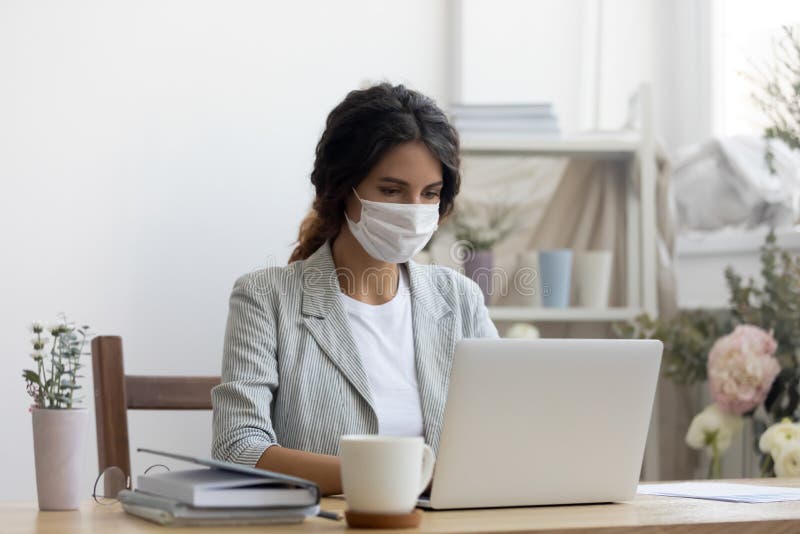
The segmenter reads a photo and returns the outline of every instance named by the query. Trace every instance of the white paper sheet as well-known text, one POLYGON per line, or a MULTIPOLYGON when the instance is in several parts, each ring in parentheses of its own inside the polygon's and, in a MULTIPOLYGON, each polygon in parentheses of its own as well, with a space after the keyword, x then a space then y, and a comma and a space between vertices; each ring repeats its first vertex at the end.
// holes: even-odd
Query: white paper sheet
POLYGON ((714 500, 731 502, 752 503, 762 503, 788 501, 800 501, 800 488, 709 482, 682 482, 678 483, 654 484, 643 484, 638 486, 637 493, 642 494, 714 500))

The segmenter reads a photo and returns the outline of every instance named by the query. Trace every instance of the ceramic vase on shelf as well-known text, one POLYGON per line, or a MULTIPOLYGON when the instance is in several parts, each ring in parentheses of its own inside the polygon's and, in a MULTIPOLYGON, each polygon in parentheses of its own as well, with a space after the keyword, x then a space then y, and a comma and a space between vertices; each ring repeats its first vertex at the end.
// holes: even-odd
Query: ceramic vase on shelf
POLYGON ((85 442, 88 420, 88 412, 87 408, 47 409, 32 407, 32 420, 37 492, 39 510, 76 510, 89 491, 81 478, 85 464, 85 442))
POLYGON ((578 305, 591 308, 607 308, 609 303, 613 258, 612 251, 585 251, 575 255, 575 268, 576 288, 578 305))
POLYGON ((488 306, 490 302, 493 261, 493 252, 490 250, 475 250, 468 253, 463 261, 464 274, 477 283, 483 293, 484 303, 488 306))
POLYGON ((569 308, 573 253, 571 249, 552 249, 550 250, 540 250, 538 256, 542 301, 544 307, 555 308, 569 308))

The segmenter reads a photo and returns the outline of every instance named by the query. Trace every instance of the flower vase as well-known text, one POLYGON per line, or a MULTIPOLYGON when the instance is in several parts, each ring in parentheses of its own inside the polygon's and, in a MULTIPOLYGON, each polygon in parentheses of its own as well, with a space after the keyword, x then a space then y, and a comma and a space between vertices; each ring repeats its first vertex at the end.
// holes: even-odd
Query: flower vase
POLYGON ((493 261, 493 252, 490 250, 476 250, 470 252, 463 261, 464 274, 477 283, 480 288, 484 298, 484 303, 488 306, 490 302, 493 261))
POLYGON ((81 500, 88 493, 81 477, 85 463, 85 442, 88 420, 88 410, 84 408, 54 409, 31 408, 38 503, 40 510, 77 510, 81 500))

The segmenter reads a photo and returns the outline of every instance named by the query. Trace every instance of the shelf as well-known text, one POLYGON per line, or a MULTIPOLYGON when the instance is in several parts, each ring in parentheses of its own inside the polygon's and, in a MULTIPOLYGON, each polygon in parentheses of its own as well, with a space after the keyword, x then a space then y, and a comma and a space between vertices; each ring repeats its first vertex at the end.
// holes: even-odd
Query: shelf
POLYGON ((499 155, 533 155, 600 158, 605 159, 626 159, 632 157, 640 147, 641 143, 639 136, 634 133, 615 133, 614 135, 606 134, 586 134, 557 137, 532 136, 527 134, 507 135, 463 135, 461 139, 461 149, 464 154, 499 155))
POLYGON ((616 307, 606 308, 583 308, 579 307, 565 308, 550 308, 527 306, 489 306, 489 315, 494 321, 507 322, 521 321, 526 322, 611 322, 631 320, 644 311, 638 308, 616 307))

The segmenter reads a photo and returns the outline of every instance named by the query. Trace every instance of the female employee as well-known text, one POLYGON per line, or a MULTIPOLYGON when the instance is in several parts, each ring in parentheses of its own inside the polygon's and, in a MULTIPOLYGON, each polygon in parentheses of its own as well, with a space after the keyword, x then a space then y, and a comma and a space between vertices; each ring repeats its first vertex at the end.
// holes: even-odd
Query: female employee
POLYGON ((338 446, 342 434, 367 433, 422 436, 437 450, 454 346, 459 338, 497 336, 477 285, 454 270, 441 266, 417 264, 410 259, 426 245, 441 219, 451 211, 460 183, 458 134, 432 100, 406 87, 383 84, 351 92, 330 114, 317 148, 311 179, 316 191, 312 212, 301 224, 298 243, 287 266, 266 268, 240 277, 233 287, 224 344, 221 384, 213 389, 213 457, 314 480, 325 494, 341 492, 338 446))

